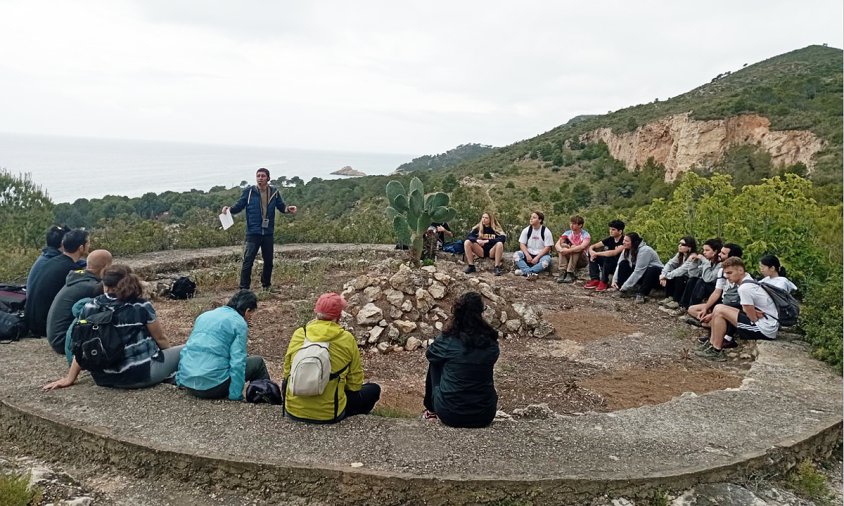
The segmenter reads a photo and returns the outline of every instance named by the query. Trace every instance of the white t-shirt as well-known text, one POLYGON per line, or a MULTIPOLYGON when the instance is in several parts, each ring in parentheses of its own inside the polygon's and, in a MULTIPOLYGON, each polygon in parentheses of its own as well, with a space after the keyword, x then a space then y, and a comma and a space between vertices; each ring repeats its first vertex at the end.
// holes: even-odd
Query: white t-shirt
POLYGON ((526 245, 528 252, 532 255, 536 255, 546 247, 552 247, 554 244, 554 240, 551 232, 549 228, 545 227, 544 237, 540 237, 542 226, 535 228, 528 226, 521 233, 519 240, 519 242, 526 245))
POLYGON ((777 278, 765 277, 758 282, 762 283, 766 283, 779 288, 786 291, 790 293, 796 291, 797 287, 788 278, 781 276, 775 277, 777 278))
POLYGON ((777 319, 779 315, 775 303, 763 288, 757 284, 753 283, 744 283, 745 280, 753 281, 753 279, 748 273, 743 280, 738 289, 739 298, 742 305, 750 305, 756 307, 766 315, 756 321, 756 325, 762 333, 771 338, 775 338, 779 325, 777 319))

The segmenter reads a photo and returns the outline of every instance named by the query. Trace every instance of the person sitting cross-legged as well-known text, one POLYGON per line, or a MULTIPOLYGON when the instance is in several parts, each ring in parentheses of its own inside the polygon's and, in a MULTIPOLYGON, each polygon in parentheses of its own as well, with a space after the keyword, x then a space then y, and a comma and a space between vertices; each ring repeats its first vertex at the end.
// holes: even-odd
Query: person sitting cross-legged
POLYGON ((485 427, 491 424, 497 411, 497 393, 494 386, 493 369, 499 355, 498 332, 483 319, 484 303, 480 293, 468 292, 458 298, 453 307, 453 315, 448 325, 427 349, 426 354, 429 364, 426 379, 423 420, 438 419, 448 426, 470 428, 485 427))
POLYGON ((709 346, 702 350, 698 350, 695 354, 710 360, 721 361, 727 360, 722 349, 736 347, 735 337, 750 340, 772 340, 776 338, 779 327, 777 307, 769 294, 746 273, 744 262, 740 257, 729 257, 722 264, 724 275, 729 282, 737 286, 740 305, 740 309, 723 303, 716 305, 710 321, 711 331, 709 346))
POLYGON ((654 287, 658 284, 659 274, 664 266, 655 251, 634 231, 625 235, 623 242, 622 252, 619 256, 617 269, 611 287, 618 289, 621 296, 627 296, 636 291, 634 302, 638 304, 646 302, 646 297, 654 287))
POLYGON ((514 253, 513 258, 516 268, 514 272, 517 276, 525 276, 530 280, 535 280, 539 273, 547 269, 551 263, 551 257, 549 253, 554 244, 552 233, 544 224, 544 214, 539 211, 533 211, 530 217, 530 224, 521 233, 519 239, 520 250, 514 253))
MULTIPOLYGON (((293 334, 285 356, 283 389, 284 393, 284 408, 287 415, 293 420, 315 423, 335 423, 349 416, 369 413, 380 399, 381 387, 374 383, 363 383, 364 375, 359 350, 354 336, 337 323, 347 303, 341 295, 332 292, 319 296, 314 309, 316 319, 297 329, 293 334), (320 393, 319 388, 313 389, 315 376, 308 373, 309 367, 298 368, 306 354, 312 358, 316 355, 325 355, 317 346, 327 350, 330 369, 325 378, 327 382, 320 393)), ((309 359, 310 366, 318 362, 309 359)), ((323 362, 321 356, 317 360, 323 362)))
POLYGON ((247 355, 247 345, 248 325, 258 308, 258 299, 254 292, 247 290, 240 290, 228 301, 227 305, 202 313, 196 320, 192 331, 180 354, 179 366, 176 377, 177 384, 193 396, 208 399, 219 399, 242 400, 245 382, 271 378, 262 357, 247 355))

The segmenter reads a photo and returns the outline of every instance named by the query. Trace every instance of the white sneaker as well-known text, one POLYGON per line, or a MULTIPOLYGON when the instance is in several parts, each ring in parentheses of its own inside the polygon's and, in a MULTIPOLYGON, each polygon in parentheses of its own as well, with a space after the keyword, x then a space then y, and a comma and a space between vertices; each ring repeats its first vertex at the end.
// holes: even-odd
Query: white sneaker
POLYGON ((515 275, 518 276, 522 276, 525 274, 519 269, 515 269, 514 272, 515 275))

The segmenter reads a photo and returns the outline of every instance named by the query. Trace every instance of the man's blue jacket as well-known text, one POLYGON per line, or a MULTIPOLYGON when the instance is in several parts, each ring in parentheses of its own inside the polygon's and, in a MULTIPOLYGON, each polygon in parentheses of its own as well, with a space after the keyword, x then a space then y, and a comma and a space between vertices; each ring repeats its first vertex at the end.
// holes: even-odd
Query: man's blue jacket
POLYGON ((261 228, 262 222, 261 201, 259 189, 253 185, 244 189, 242 194, 237 203, 230 207, 230 212, 235 215, 245 208, 246 209, 247 235, 273 235, 275 214, 275 209, 277 209, 282 213, 286 213, 286 206, 278 190, 272 186, 268 186, 269 196, 267 213, 266 213, 269 223, 267 228, 261 228))

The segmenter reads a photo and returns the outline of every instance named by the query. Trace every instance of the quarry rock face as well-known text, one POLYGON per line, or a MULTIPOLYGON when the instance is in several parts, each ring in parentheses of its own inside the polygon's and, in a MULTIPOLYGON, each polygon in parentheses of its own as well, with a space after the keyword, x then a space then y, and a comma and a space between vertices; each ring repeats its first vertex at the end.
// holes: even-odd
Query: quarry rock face
POLYGON ((791 165, 799 162, 805 164, 811 173, 814 164, 811 157, 824 147, 824 141, 811 132, 802 130, 774 131, 770 129, 770 120, 758 115, 750 114, 715 120, 693 120, 687 113, 667 117, 640 127, 631 132, 615 133, 609 128, 601 128, 582 135, 579 140, 586 143, 606 142, 611 156, 623 162, 629 171, 643 165, 652 157, 656 163, 664 165, 666 169, 665 180, 671 181, 693 167, 707 168, 720 159, 730 147, 737 145, 754 145, 770 154, 774 165, 791 165))

